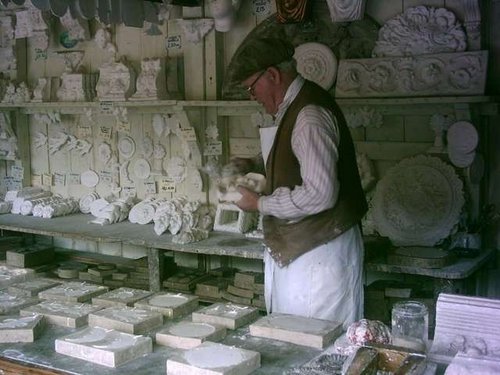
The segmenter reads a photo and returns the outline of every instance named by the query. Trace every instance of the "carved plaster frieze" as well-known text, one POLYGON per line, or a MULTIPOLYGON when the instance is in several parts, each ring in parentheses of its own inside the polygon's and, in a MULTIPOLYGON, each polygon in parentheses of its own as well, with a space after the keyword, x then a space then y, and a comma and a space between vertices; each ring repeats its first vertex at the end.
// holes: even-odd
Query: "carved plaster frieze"
POLYGON ((348 59, 340 61, 336 87, 336 97, 366 97, 444 95, 479 95, 484 93, 488 51, 478 51, 404 57, 395 57, 364 59, 348 59))
POLYGON ((373 50, 373 57, 398 56, 409 56, 440 53, 447 52, 458 52, 465 51, 467 46, 466 41, 466 36, 462 26, 456 18, 454 13, 444 8, 436 8, 424 6, 418 6, 409 8, 404 12, 386 22, 379 31, 379 37, 373 50))
POLYGON ((179 25, 180 24, 183 34, 187 41, 197 44, 214 28, 214 20, 206 18, 204 19, 182 19, 178 20, 179 25))
POLYGON ((332 22, 349 22, 359 20, 363 18, 366 4, 366 0, 327 0, 327 3, 329 10, 332 22))
POLYGON ((359 107, 343 109, 344 114, 349 128, 368 127, 380 128, 383 123, 383 118, 382 114, 375 109, 366 106, 364 107, 359 107))

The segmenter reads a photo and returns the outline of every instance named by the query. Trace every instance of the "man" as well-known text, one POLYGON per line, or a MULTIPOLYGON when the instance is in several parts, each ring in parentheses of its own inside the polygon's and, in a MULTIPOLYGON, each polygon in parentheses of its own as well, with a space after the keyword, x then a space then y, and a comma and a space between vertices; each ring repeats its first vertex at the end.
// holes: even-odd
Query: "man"
MULTIPOLYGON (((252 98, 264 106, 265 110, 274 117, 276 132, 269 155, 264 155, 267 183, 265 195, 259 195, 243 187, 238 188, 243 197, 236 204, 243 210, 260 212, 263 216, 264 241, 267 247, 264 258, 265 266, 265 297, 268 312, 278 312, 343 322, 345 327, 362 317, 363 295, 363 246, 359 223, 367 208, 357 168, 353 143, 343 115, 331 96, 316 84, 305 79, 296 72, 293 46, 283 39, 261 38, 248 41, 238 52, 238 63, 233 77, 246 87, 252 98)), ((243 160, 236 160, 240 167, 243 160)), ((247 160, 247 168, 251 163, 247 160)))

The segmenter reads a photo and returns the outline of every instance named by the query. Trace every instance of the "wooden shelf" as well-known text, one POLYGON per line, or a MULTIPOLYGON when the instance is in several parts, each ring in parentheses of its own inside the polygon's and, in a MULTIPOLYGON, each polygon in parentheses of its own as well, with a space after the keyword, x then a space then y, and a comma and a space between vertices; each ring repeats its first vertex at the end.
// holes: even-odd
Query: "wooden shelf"
POLYGON ((133 224, 128 221, 104 226, 88 223, 94 218, 90 215, 78 214, 49 219, 11 214, 0 215, 0 229, 41 235, 70 238, 91 241, 121 243, 180 252, 214 255, 231 256, 254 259, 263 259, 263 245, 259 240, 246 238, 244 235, 212 231, 207 240, 186 244, 177 244, 172 242, 172 235, 166 234, 159 236, 155 234, 152 224, 145 225, 133 224))

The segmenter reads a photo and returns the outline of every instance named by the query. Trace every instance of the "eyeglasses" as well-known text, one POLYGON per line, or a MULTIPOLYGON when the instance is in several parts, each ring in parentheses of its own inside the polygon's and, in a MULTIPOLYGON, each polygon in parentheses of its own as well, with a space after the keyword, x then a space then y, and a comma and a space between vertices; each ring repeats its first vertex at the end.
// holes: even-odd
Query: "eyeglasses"
POLYGON ((260 73, 246 89, 248 93, 252 96, 254 95, 254 89, 256 84, 263 75, 263 74, 268 70, 266 69, 260 72, 260 73))

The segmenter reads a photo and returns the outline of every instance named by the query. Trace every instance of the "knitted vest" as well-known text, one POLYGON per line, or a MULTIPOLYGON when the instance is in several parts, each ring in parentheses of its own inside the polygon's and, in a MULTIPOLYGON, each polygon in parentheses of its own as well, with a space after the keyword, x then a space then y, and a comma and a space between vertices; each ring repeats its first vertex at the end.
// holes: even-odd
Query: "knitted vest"
POLYGON ((281 266, 285 266, 303 254, 317 247, 330 241, 360 222, 367 209, 367 205, 362 188, 357 166, 353 142, 342 112, 329 94, 317 85, 309 81, 305 81, 304 85, 287 110, 278 128, 276 136, 266 164, 267 185, 265 192, 269 196, 277 187, 287 187, 291 189, 302 184, 299 163, 292 150, 291 139, 297 116, 302 108, 310 104, 318 105, 331 111, 337 120, 340 135, 338 149, 339 158, 337 164, 340 187, 338 199, 334 207, 313 215, 308 216, 297 222, 291 223, 273 216, 263 216, 264 243, 270 248, 271 256, 281 266))

